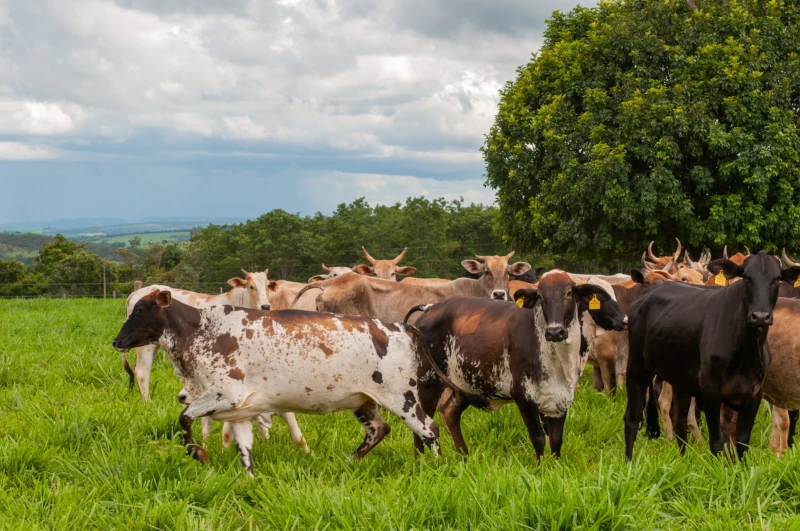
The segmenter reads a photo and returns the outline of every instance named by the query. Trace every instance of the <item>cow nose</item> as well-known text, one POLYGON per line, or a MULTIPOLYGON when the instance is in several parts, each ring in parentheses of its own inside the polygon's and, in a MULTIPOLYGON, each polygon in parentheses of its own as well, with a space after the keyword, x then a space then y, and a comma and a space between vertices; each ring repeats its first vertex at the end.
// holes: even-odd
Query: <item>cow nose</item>
POLYGON ((492 294, 492 298, 496 300, 506 300, 506 292, 503 290, 494 290, 492 294))
POLYGON ((118 344, 117 339, 114 339, 112 342, 112 347, 117 348, 118 344))
POLYGON ((261 309, 264 310, 270 310, 271 306, 268 304, 263 304, 262 306, 261 304, 261 309))
POLYGON ((559 342, 563 341, 567 338, 568 334, 566 328, 561 325, 553 325, 547 327, 545 332, 546 340, 552 342, 559 342))
POLYGON ((769 326, 772 324, 773 320, 772 312, 764 311, 753 311, 749 316, 749 324, 760 327, 769 326))

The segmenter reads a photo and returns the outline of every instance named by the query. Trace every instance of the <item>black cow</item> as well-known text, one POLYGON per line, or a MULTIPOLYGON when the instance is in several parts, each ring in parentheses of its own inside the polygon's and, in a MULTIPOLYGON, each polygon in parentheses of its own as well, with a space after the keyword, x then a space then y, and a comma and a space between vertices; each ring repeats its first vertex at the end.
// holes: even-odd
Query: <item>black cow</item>
MULTIPOLYGON (((673 386, 674 427, 681 451, 685 449, 687 419, 691 398, 698 397, 708 424, 710 449, 715 455, 722 451, 724 444, 720 423, 720 408, 723 403, 740 413, 736 429, 736 447, 739 458, 745 453, 762 394, 761 388, 771 359, 766 340, 781 280, 792 282, 800 275, 800 265, 782 270, 778 260, 762 251, 748 257, 741 266, 727 259, 714 260, 707 267, 712 274, 723 273, 727 279, 743 278, 723 289, 669 282, 654 286, 638 297, 630 307, 629 341, 630 346, 627 373, 628 406, 625 415, 626 458, 631 459, 648 388, 652 389, 653 375, 658 376, 673 386)), ((651 399, 647 405, 647 433, 651 438, 659 435, 657 403, 651 399)))
MULTIPOLYGON (((559 456, 566 412, 573 400, 588 342, 601 333, 598 328, 623 330, 627 319, 619 306, 604 288, 592 284, 576 285, 564 272, 552 271, 543 276, 537 289, 518 290, 514 295, 523 308, 513 304, 476 298, 456 298, 428 307, 414 307, 426 311, 416 322, 434 361, 459 389, 481 397, 495 408, 512 401, 517 404, 538 457, 544 452, 545 436, 539 417, 541 413, 547 417, 551 449, 554 455, 559 456)), ((460 425, 461 414, 471 405, 480 405, 462 394, 450 396, 442 408, 443 416, 459 452, 467 452, 460 425)), ((433 414, 444 389, 439 378, 420 382, 420 399, 423 410, 433 414)))

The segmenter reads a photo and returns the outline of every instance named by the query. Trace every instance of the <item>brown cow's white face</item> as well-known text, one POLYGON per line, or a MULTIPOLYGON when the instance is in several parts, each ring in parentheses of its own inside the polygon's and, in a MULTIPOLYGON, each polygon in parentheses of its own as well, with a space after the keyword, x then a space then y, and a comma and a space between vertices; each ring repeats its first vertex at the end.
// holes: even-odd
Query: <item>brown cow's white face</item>
POLYGON ((475 256, 482 261, 474 260, 466 260, 462 261, 462 266, 471 274, 482 274, 479 281, 483 282, 484 291, 487 297, 499 300, 508 300, 507 292, 509 279, 509 275, 521 275, 531 269, 531 265, 525 262, 519 262, 509 265, 509 260, 514 254, 513 250, 511 253, 505 256, 475 256))
POLYGON ((250 273, 244 270, 241 271, 245 274, 245 279, 237 278, 233 278, 228 281, 228 284, 236 288, 242 288, 246 290, 246 299, 248 303, 247 307, 253 309, 269 310, 271 307, 268 296, 268 268, 264 272, 250 273))
POLYGON ((680 264, 676 273, 673 275, 675 280, 681 282, 699 285, 704 283, 703 274, 684 264, 680 264))
POLYGON ((361 264, 353 268, 354 272, 367 276, 371 276, 382 279, 396 281, 398 275, 408 276, 416 272, 416 268, 409 266, 399 266, 397 265, 405 255, 406 248, 397 257, 392 260, 376 260, 362 247, 365 256, 372 266, 361 264))

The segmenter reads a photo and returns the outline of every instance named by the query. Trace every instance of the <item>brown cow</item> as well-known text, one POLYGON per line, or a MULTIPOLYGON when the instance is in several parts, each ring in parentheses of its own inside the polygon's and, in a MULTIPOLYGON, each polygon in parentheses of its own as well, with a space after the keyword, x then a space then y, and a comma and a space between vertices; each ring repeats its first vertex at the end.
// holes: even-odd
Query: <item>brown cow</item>
POLYGON ((648 268, 655 270, 664 270, 668 263, 671 266, 666 270, 672 274, 676 271, 682 248, 680 240, 676 238, 677 244, 678 244, 677 249, 672 256, 660 256, 655 255, 652 249, 654 241, 651 241, 646 252, 652 262, 648 268))
POLYGON ((317 297, 317 310, 345 315, 368 315, 391 322, 401 322, 407 311, 415 305, 439 303, 454 297, 477 297, 507 300, 507 288, 510 274, 522 274, 531 267, 528 263, 519 262, 509 265, 509 259, 513 256, 513 252, 505 256, 475 256, 484 262, 473 260, 465 260, 461 263, 467 270, 485 272, 479 279, 460 278, 449 282, 431 285, 417 285, 390 281, 359 275, 346 275, 326 281, 310 284, 299 293, 298 297, 302 296, 309 290, 317 288, 324 292, 317 297))
POLYGON ((416 268, 409 266, 398 267, 398 265, 405 255, 407 248, 404 248, 400 254, 395 258, 391 260, 377 260, 372 257, 362 245, 362 250, 365 257, 373 266, 361 264, 354 267, 353 270, 360 274, 387 280, 396 280, 398 275, 408 276, 414 274, 417 270, 416 268))

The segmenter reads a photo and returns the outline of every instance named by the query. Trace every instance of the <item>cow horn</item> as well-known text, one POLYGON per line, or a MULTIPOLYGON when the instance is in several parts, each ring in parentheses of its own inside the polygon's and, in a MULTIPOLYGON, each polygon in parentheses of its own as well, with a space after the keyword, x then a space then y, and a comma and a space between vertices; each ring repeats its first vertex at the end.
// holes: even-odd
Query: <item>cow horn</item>
POLYGON ((475 257, 479 260, 483 262, 485 262, 487 257, 483 255, 479 255, 475 254, 475 257))
POLYGON ((514 250, 504 257, 508 260, 512 257, 514 256, 515 252, 514 250))
POLYGON ((723 253, 723 259, 728 259, 727 246, 727 244, 724 248, 723 253))
POLYGON ((247 277, 250 273, 243 269, 241 269, 241 270, 245 277, 247 277))
POLYGON ((642 259, 641 257, 642 271, 644 274, 648 273, 652 270, 651 269, 647 261, 647 252, 643 252, 642 259))
POLYGON ((365 257, 372 265, 374 265, 376 261, 367 251, 364 246, 362 246, 362 250, 365 257))
POLYGON ((689 252, 687 248, 684 254, 684 261, 687 265, 692 266, 693 266, 695 262, 693 261, 689 252))
POLYGON ((402 260, 407 250, 407 247, 402 250, 402 252, 393 260, 393 264, 396 265, 402 260))
POLYGON ((750 250, 749 249, 745 244, 744 246, 745 251, 746 249, 747 255, 748 256, 752 255, 751 254, 750 250))
POLYGON ((677 237, 676 239, 678 246, 676 251, 673 255, 672 261, 676 263, 678 262, 682 248, 680 240, 677 237))
POLYGON ((670 270, 674 263, 672 259, 662 268, 662 271, 667 272, 665 273, 670 274, 670 270))
POLYGON ((654 241, 651 241, 648 247, 647 254, 648 252, 649 257, 652 261, 657 262, 659 258, 653 253, 652 248, 654 241))
POLYGON ((321 265, 321 266, 324 271, 329 272, 330 272, 331 268, 327 267, 323 262, 321 265))
POLYGON ((786 253, 785 248, 783 248, 782 253, 782 257, 785 263, 790 267, 794 266, 797 264, 796 263, 789 259, 788 255, 786 253))

